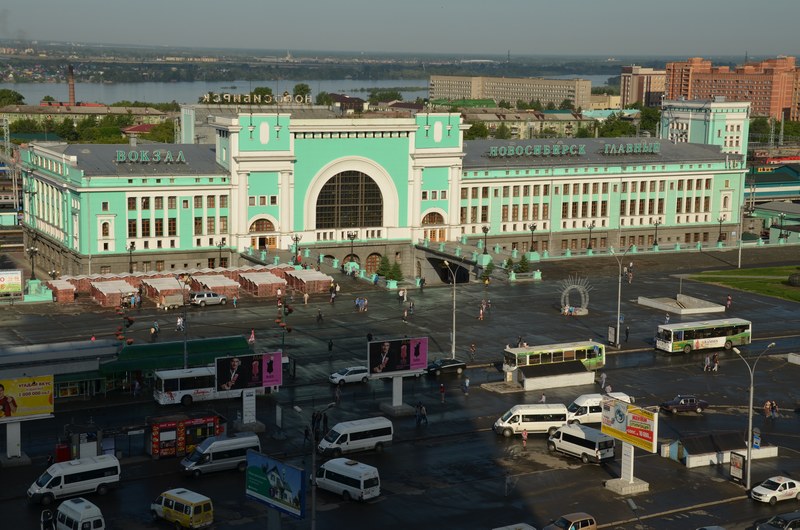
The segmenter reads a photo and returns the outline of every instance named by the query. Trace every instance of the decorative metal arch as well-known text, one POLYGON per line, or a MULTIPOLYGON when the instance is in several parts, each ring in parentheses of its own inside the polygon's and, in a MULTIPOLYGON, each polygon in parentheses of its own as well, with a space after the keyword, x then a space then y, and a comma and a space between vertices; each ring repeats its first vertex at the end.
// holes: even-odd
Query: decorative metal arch
POLYGON ((570 303, 570 292, 577 291, 580 297, 580 304, 577 308, 574 314, 588 314, 589 292, 594 288, 588 284, 588 279, 575 276, 571 276, 560 282, 561 290, 561 308, 568 307, 573 307, 570 303))

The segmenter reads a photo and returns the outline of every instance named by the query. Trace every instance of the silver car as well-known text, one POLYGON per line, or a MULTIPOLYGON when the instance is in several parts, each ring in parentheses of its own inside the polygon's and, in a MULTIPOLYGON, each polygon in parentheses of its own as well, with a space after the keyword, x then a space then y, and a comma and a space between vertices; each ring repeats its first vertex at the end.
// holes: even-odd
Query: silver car
POLYGON ((207 305, 225 305, 227 302, 227 297, 210 291, 204 291, 200 292, 195 292, 191 293, 191 304, 203 307, 207 305))

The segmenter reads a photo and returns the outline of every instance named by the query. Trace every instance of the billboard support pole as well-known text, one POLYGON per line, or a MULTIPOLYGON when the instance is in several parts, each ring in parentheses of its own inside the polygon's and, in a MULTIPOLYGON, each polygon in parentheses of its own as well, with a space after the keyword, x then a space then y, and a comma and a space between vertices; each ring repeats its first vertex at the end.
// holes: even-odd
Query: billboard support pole
POLYGON ((21 449, 21 422, 17 421, 6 423, 6 430, 7 434, 6 438, 7 452, 6 456, 9 458, 19 458, 22 456, 21 449))

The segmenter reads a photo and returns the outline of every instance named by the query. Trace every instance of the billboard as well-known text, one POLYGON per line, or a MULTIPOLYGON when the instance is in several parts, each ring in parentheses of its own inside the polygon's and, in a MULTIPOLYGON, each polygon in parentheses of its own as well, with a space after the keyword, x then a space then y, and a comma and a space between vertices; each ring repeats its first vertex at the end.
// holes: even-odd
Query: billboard
POLYGON ((9 295, 20 294, 23 292, 22 277, 22 270, 0 270, 0 296, 9 295))
POLYGON ((601 431, 614 438, 653 453, 657 451, 658 412, 645 409, 608 396, 603 396, 602 403, 602 418, 601 431))
POLYGON ((416 371, 426 369, 428 362, 428 337, 409 338, 375 341, 368 343, 368 358, 367 365, 372 375, 390 374, 395 372, 416 371))
POLYGON ((52 414, 54 409, 53 394, 53 375, 28 377, 9 379, 0 379, 0 422, 9 422, 18 419, 52 414))
POLYGON ((216 386, 218 390, 231 390, 249 388, 281 386, 282 382, 282 352, 272 352, 219 358, 215 359, 216 375, 216 386))
POLYGON ((305 514, 305 502, 307 478, 304 470, 281 462, 253 450, 248 450, 247 455, 246 490, 246 496, 263 503, 299 519, 303 518, 305 514))

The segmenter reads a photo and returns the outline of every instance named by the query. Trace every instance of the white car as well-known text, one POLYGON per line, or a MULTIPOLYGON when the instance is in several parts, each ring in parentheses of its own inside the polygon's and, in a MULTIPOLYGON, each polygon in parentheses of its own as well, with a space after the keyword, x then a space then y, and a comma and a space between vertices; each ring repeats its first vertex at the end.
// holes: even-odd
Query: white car
POLYGON ((369 378, 369 369, 365 366, 353 366, 340 369, 340 370, 331 374, 329 380, 332 384, 343 385, 347 383, 355 383, 359 382, 366 383, 369 378))
POLYGON ((781 476, 776 476, 768 479, 751 490, 751 498, 754 500, 767 503, 774 505, 779 501, 791 499, 800 500, 800 481, 781 476))

